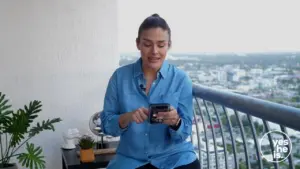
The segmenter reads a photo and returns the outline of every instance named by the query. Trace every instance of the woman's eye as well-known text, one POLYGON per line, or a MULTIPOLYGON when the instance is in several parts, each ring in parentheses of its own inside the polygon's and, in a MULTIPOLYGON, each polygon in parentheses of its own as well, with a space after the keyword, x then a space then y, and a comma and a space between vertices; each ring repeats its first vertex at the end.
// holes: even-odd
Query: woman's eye
MULTIPOLYGON (((151 47, 152 45, 153 44, 146 43, 142 44, 146 47, 151 47)), ((158 49, 159 48, 161 48, 165 47, 165 44, 157 44, 158 49)))

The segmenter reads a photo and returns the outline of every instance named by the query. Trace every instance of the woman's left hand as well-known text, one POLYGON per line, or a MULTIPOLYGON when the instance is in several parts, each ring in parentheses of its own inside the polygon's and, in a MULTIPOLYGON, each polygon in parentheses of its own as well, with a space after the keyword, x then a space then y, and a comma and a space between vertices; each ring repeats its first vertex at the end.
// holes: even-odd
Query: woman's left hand
POLYGON ((171 110, 168 112, 160 112, 157 114, 157 118, 162 120, 162 123, 172 126, 176 125, 178 122, 180 118, 176 109, 172 107, 171 106, 171 110))

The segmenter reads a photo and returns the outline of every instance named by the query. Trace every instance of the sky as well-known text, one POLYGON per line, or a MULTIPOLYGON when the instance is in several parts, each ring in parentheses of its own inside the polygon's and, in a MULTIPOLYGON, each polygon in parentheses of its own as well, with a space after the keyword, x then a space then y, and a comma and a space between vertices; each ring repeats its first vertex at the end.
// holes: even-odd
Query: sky
POLYGON ((300 1, 294 0, 205 0, 132 0, 119 0, 118 9, 118 16, 119 52, 137 52, 135 41, 139 26, 145 18, 156 12, 167 21, 172 31, 172 45, 171 52, 186 52, 193 53, 204 52, 208 53, 229 52, 243 53, 248 52, 273 52, 300 51, 300 11, 299 9, 300 1))

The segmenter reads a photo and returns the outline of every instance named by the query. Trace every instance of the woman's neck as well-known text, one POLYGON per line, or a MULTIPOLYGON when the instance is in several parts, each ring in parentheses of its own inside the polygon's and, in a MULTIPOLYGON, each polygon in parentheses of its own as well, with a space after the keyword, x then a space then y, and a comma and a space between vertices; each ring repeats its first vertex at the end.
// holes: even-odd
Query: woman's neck
POLYGON ((154 80, 155 78, 156 80, 157 75, 157 71, 159 70, 152 69, 147 67, 143 65, 143 69, 144 75, 147 80, 150 79, 154 80))

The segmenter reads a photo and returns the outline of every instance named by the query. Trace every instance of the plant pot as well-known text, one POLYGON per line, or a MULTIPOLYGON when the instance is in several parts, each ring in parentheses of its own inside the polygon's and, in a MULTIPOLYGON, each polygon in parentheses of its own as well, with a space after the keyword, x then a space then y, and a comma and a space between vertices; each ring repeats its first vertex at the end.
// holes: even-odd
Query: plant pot
POLYGON ((89 162, 93 162, 95 160, 95 156, 94 151, 91 147, 91 149, 80 149, 80 161, 84 163, 89 162))
POLYGON ((17 165, 14 163, 12 164, 8 164, 5 166, 4 167, 0 166, 0 169, 18 169, 17 165))

